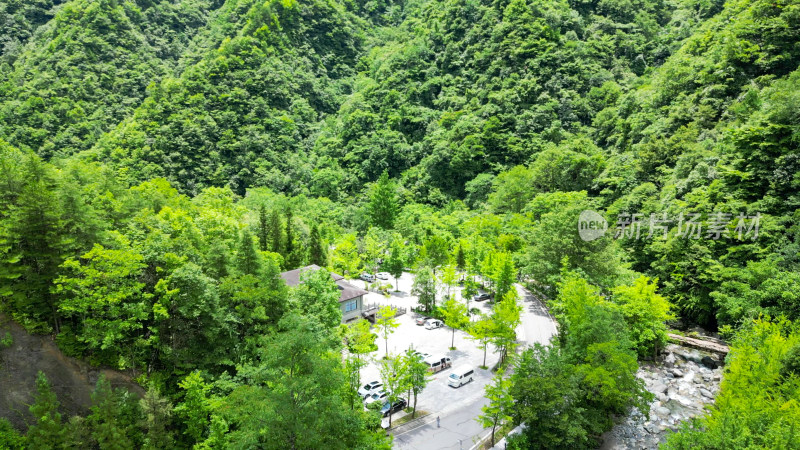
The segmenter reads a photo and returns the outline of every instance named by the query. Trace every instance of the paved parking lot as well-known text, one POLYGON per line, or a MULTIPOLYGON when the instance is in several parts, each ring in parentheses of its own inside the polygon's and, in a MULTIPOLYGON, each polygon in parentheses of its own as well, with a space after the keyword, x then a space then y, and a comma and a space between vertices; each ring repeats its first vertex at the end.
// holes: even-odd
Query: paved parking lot
MULTIPOLYGON (((483 370, 478 367, 483 364, 483 351, 478 348, 476 342, 468 338, 467 332, 455 330, 455 350, 450 350, 452 331, 447 327, 431 330, 415 324, 415 320, 419 315, 410 311, 412 307, 417 307, 417 298, 409 294, 413 281, 413 275, 405 273, 398 283, 402 291, 387 298, 381 294, 371 293, 366 296, 365 304, 376 303, 380 305, 388 304, 407 308, 408 312, 398 317, 399 327, 389 336, 388 347, 390 355, 403 354, 410 346, 422 352, 452 357, 453 368, 467 364, 475 369, 474 381, 459 388, 453 388, 448 385, 446 380, 453 369, 447 369, 435 374, 433 379, 419 396, 417 408, 435 414, 441 414, 475 402, 484 395, 484 388, 491 380, 492 376, 489 370, 483 370)), ((385 354, 385 344, 380 335, 376 341, 380 350, 370 354, 371 362, 361 370, 362 384, 374 380, 380 380, 379 361, 385 354)), ((498 362, 498 357, 490 344, 486 358, 486 365, 491 368, 498 362)), ((486 302, 478 303, 470 301, 470 307, 477 306, 487 312, 491 310, 486 302)), ((403 416, 403 412, 393 415, 393 420, 403 416)), ((394 277, 388 281, 394 285, 394 277)), ((460 301, 460 295, 456 293, 456 298, 460 301)), ((411 404, 414 399, 407 399, 411 404)), ((405 398, 407 394, 400 394, 405 398)))

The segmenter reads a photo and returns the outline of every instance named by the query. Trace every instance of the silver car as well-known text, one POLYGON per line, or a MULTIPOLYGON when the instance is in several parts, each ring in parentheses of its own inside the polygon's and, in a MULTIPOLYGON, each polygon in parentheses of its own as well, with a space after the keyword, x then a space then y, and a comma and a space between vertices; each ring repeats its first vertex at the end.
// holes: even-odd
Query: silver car
POLYGON ((435 319, 429 319, 429 320, 425 322, 425 328, 429 330, 440 328, 444 326, 444 324, 441 320, 435 319))

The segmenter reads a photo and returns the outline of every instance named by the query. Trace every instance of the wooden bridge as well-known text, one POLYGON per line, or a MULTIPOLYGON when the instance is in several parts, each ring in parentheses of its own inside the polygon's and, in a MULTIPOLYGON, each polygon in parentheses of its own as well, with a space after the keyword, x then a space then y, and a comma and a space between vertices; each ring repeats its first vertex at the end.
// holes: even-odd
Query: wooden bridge
POLYGON ((724 358, 729 352, 729 347, 716 340, 693 338, 670 333, 666 336, 672 341, 680 345, 704 351, 721 355, 724 358))
MULTIPOLYGON (((374 303, 373 304, 365 305, 362 311, 362 317, 374 324, 376 319, 377 314, 380 309, 381 308, 388 305, 381 305, 374 303)), ((401 307, 394 305, 389 305, 395 312, 395 317, 408 313, 406 307, 401 307)))

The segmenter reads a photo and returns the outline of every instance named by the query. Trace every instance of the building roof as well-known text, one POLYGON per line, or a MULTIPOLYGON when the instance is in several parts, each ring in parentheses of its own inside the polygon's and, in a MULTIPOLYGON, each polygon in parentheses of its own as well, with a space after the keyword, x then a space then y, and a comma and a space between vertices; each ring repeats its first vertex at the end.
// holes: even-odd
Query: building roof
MULTIPOLYGON (((367 294, 367 291, 359 288, 349 283, 340 275, 331 272, 331 277, 336 283, 341 293, 339 302, 343 302, 367 294)), ((288 286, 298 286, 301 282, 301 274, 310 270, 318 270, 321 268, 316 265, 310 265, 301 268, 281 273, 281 278, 285 281, 288 286)))

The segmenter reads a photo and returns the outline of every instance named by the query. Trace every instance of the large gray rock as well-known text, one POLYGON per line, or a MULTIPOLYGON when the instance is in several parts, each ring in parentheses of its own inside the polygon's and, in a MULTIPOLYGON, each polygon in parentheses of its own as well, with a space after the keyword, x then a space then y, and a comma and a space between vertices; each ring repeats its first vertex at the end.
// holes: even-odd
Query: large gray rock
POLYGON ((719 367, 719 363, 714 359, 709 356, 703 356, 701 359, 701 364, 711 369, 715 369, 719 367))
POLYGON ((671 372, 674 377, 679 378, 683 377, 684 375, 683 371, 682 371, 679 369, 676 368, 671 370, 671 372))
POLYGON ((664 365, 667 367, 672 367, 676 362, 676 358, 674 353, 668 353, 665 358, 664 361, 664 365))
POLYGON ((662 394, 666 392, 667 390, 667 385, 659 381, 655 383, 650 387, 650 391, 654 393, 655 394, 662 394))
POLYGON ((700 388, 699 390, 702 396, 712 399, 714 398, 713 394, 708 390, 703 388, 700 388))

